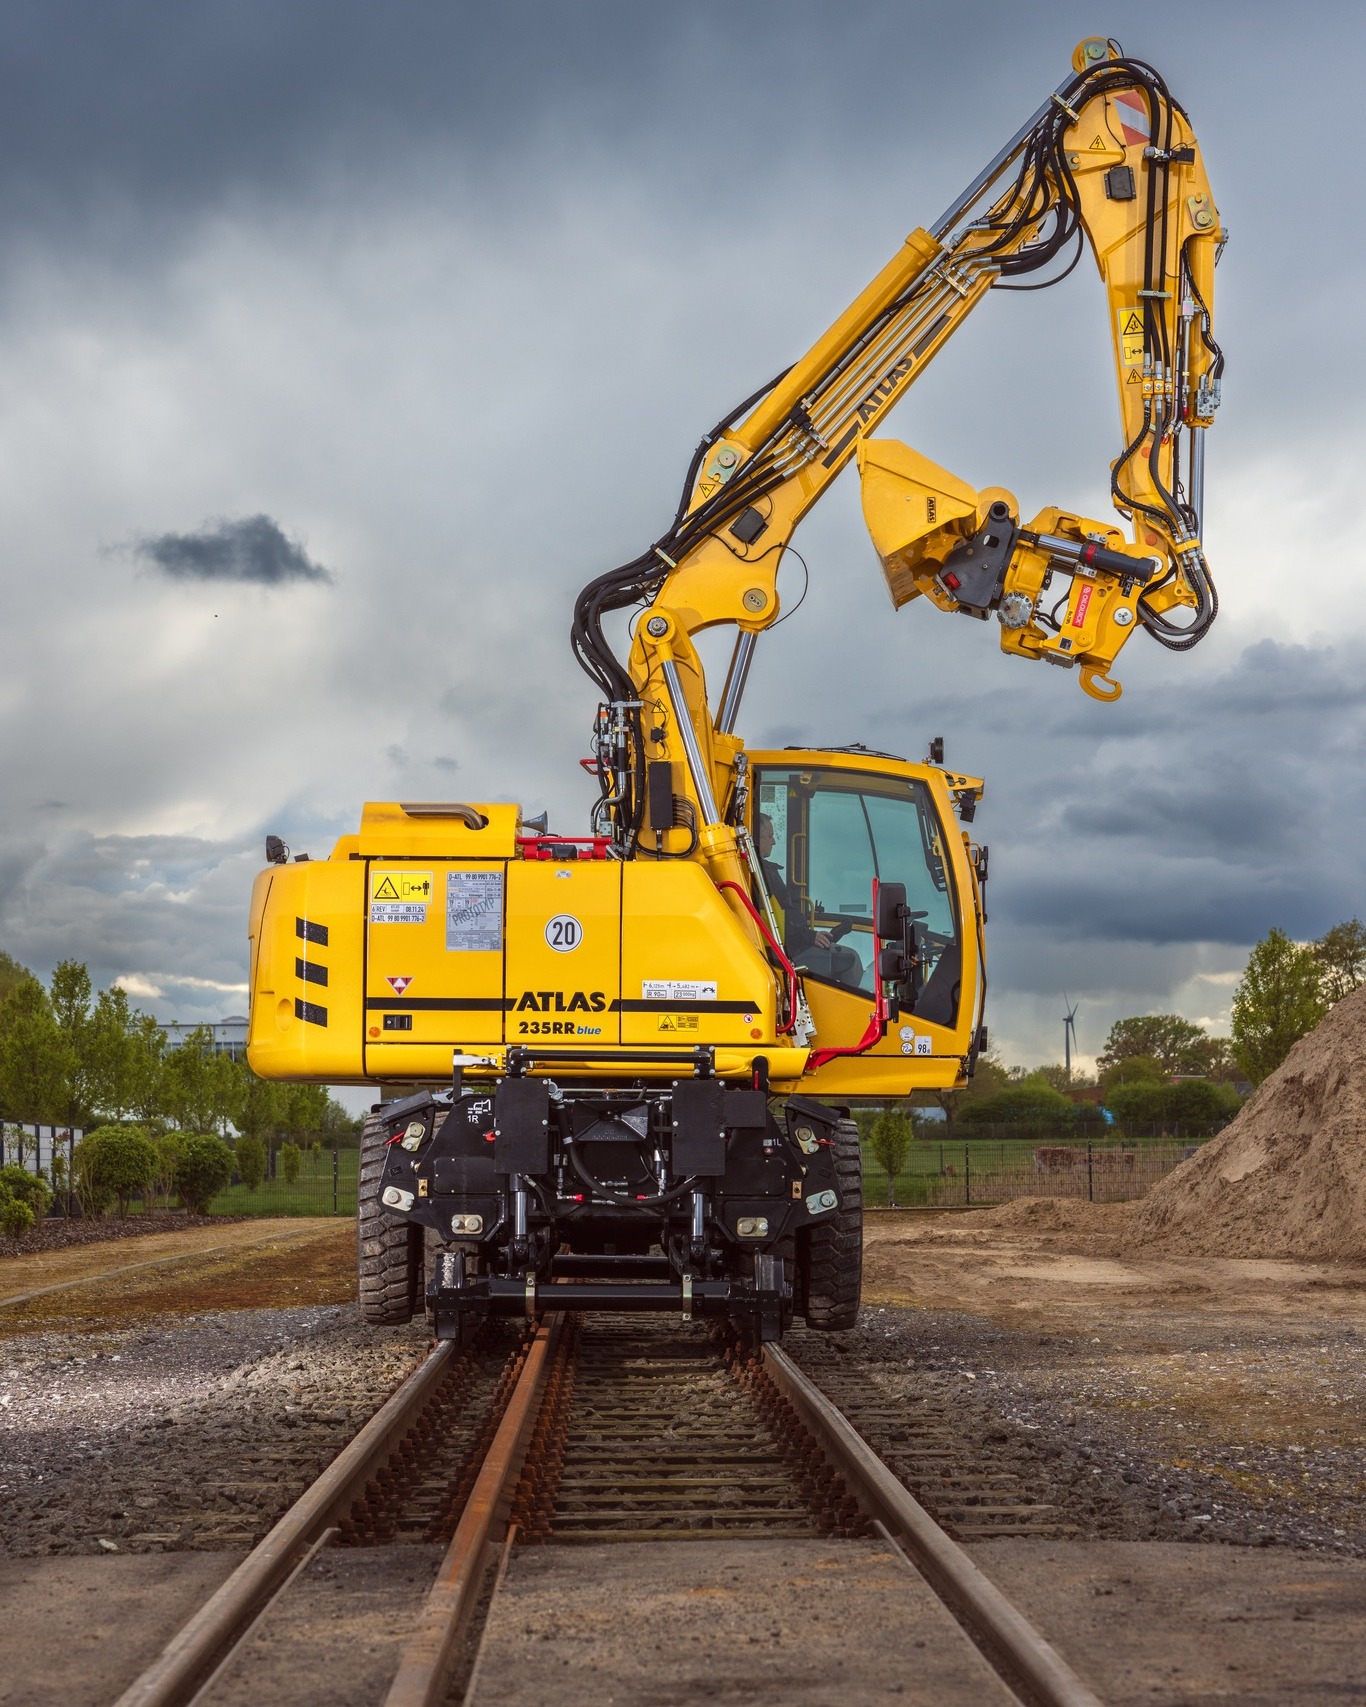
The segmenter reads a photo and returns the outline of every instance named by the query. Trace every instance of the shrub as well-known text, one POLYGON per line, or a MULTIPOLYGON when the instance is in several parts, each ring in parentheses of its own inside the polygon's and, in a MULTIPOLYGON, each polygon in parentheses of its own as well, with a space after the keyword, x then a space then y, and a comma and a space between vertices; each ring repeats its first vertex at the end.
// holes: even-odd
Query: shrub
POLYGON ((1114 1086, 1106 1095, 1106 1106, 1117 1120, 1128 1125, 1160 1125, 1173 1124, 1208 1129, 1230 1117, 1239 1107, 1238 1095, 1227 1085, 1205 1080, 1188 1080, 1176 1083, 1133 1082, 1114 1086))
POLYGON ((145 1127, 104 1125, 87 1134, 75 1148, 76 1183, 83 1207, 90 1214, 102 1217, 116 1200, 120 1214, 126 1213, 131 1197, 147 1195, 157 1175, 158 1161, 156 1149, 145 1127))
POLYGON ((36 1220, 34 1213, 28 1203, 16 1197, 4 1196, 0 1198, 0 1231, 9 1237, 18 1240, 35 1226, 36 1220))
POLYGON ((258 1188, 265 1177, 266 1161, 266 1151, 262 1139, 243 1135, 237 1139, 235 1148, 236 1168, 244 1186, 250 1192, 258 1188))
POLYGON ((289 1186, 297 1185, 301 1173, 303 1153, 299 1146, 291 1141, 286 1141, 279 1150, 279 1162, 284 1181, 289 1186))
POLYGON ((41 1222, 47 1212, 51 1199, 51 1191, 45 1179, 15 1164, 9 1164, 0 1169, 0 1200, 14 1200, 25 1204, 31 1212, 34 1224, 41 1222))
POLYGON ((188 1135, 181 1131, 173 1129, 157 1135, 153 1140, 157 1158, 157 1170, 153 1185, 154 1192, 168 1204, 172 1191, 176 1185, 179 1164, 188 1135))
POLYGON ((184 1135, 176 1166, 176 1187, 184 1207, 193 1213, 207 1214, 212 1198, 230 1183, 234 1169, 234 1154, 227 1144, 212 1134, 184 1135))
POLYGON ((964 1125, 996 1124, 1018 1127, 1021 1136, 1065 1131, 1073 1122, 1076 1106, 1066 1097, 1041 1080, 1034 1079, 1024 1083, 1008 1086, 990 1095, 966 1099, 958 1117, 964 1125))

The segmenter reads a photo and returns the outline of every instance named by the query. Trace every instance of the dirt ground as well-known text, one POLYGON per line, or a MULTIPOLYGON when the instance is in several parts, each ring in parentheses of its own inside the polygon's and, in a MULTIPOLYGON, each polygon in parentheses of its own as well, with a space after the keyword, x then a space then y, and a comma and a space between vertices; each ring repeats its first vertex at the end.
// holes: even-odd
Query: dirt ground
POLYGON ((74 1246, 0 1259, 0 1339, 56 1328, 77 1332, 116 1328, 170 1314, 181 1316, 210 1311, 341 1303, 354 1299, 354 1227, 349 1219, 284 1218, 232 1222, 74 1246))

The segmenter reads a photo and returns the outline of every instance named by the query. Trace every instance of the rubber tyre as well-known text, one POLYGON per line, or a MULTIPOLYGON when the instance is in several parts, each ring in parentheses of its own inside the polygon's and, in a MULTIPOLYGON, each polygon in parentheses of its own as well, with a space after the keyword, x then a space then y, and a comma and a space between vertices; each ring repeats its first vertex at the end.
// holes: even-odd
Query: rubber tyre
POLYGON ((858 1320, 861 1291, 863 1198, 861 1174, 861 1148, 858 1128, 852 1120, 840 1120, 833 1137, 835 1168, 842 1205, 833 1217, 805 1234, 804 1267, 804 1314, 807 1325, 814 1330, 833 1331, 852 1328, 858 1320))
POLYGON ((359 1304, 364 1321, 376 1325, 403 1325, 410 1322, 419 1305, 423 1262, 422 1229, 388 1217, 380 1207, 380 1182, 386 1159, 385 1127, 382 1119, 373 1116, 367 1119, 362 1130, 359 1165, 357 1223, 359 1304))

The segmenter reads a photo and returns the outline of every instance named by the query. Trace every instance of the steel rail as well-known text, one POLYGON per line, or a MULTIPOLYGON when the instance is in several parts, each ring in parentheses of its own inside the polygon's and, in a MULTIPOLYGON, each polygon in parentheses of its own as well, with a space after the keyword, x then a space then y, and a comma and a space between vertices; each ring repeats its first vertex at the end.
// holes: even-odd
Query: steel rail
POLYGON ((899 1481, 828 1398, 814 1386, 786 1353, 768 1344, 762 1353, 768 1376, 832 1458, 869 1515, 878 1520, 927 1583, 971 1635, 996 1669, 1040 1707, 1102 1707, 1101 1701, 948 1535, 899 1481))
POLYGON ((170 1641, 157 1660, 123 1692, 113 1707, 184 1707, 229 1650, 239 1642, 263 1608, 282 1588, 306 1553, 345 1512, 427 1402, 452 1358, 455 1342, 444 1342, 408 1377, 307 1490, 170 1641))
POLYGON ((500 1539, 497 1526, 505 1522, 538 1411, 548 1366, 561 1331, 562 1315, 553 1316, 549 1325, 539 1323, 526 1349, 522 1368, 441 1566, 409 1636, 384 1707, 437 1707, 446 1699, 451 1661, 482 1589, 490 1544, 500 1539))

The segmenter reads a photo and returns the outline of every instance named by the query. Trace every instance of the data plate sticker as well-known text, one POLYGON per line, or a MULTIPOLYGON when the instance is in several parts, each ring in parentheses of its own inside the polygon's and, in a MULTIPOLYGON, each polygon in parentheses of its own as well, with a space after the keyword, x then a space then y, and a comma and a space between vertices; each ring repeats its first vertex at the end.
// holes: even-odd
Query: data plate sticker
POLYGON ((713 1002, 717 1000, 717 984, 713 981, 645 980, 642 984, 642 999, 646 1001, 666 1001, 713 1002))
POLYGON ((372 924, 426 924, 427 908, 424 904, 410 903, 371 902, 370 919, 372 924))
POLYGON ((491 871, 452 871, 447 874, 446 912, 446 949, 451 952, 498 952, 503 947, 503 901, 504 873, 500 869, 491 871))

